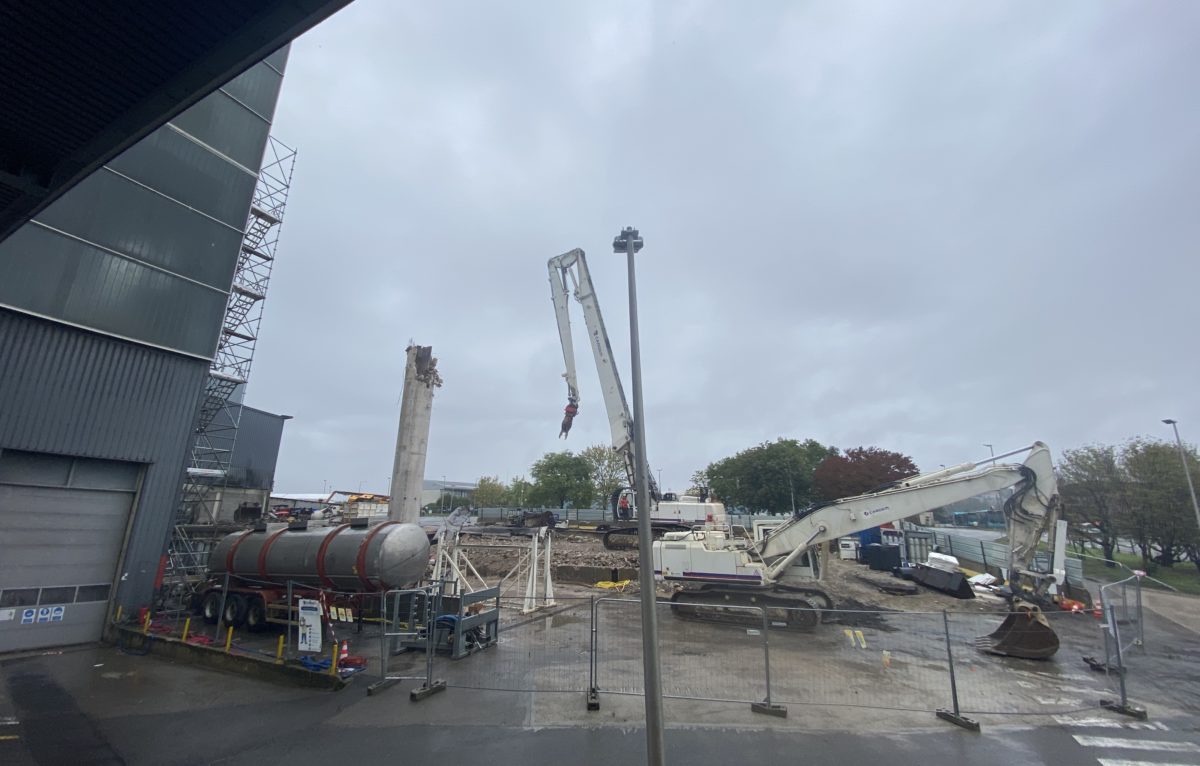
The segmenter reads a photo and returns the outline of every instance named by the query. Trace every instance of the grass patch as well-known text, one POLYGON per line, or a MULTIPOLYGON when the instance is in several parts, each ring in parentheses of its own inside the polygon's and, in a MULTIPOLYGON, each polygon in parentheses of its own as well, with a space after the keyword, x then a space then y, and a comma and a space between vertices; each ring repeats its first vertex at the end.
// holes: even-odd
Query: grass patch
MULTIPOLYGON (((1171 567, 1163 567, 1153 563, 1146 571, 1151 576, 1173 587, 1183 593, 1200 595, 1200 572, 1192 562, 1180 562, 1171 567)), ((1090 558, 1082 558, 1085 577, 1106 582, 1110 582, 1124 579, 1131 575, 1128 570, 1120 567, 1108 568, 1102 560, 1090 558)), ((1142 565, 1141 557, 1135 554, 1117 552, 1114 559, 1131 569, 1139 569, 1142 565)), ((1146 587, 1160 588, 1154 581, 1146 580, 1142 584, 1146 587)), ((1102 556, 1102 552, 1089 550, 1088 555, 1102 556)))

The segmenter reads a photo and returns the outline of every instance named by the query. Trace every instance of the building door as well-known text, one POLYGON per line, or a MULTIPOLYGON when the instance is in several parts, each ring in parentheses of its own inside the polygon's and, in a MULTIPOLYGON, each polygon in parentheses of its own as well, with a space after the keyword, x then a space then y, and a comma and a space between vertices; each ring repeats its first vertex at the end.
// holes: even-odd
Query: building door
POLYGON ((0 652, 97 641, 101 638, 127 527, 143 468, 140 464, 0 449, 0 652))

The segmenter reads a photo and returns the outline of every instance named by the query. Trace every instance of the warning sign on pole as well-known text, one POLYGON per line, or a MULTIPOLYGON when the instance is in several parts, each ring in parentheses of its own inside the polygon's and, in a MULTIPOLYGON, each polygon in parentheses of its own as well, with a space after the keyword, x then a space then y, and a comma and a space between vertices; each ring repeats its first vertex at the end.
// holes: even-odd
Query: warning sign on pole
POLYGON ((302 652, 322 652, 322 628, 321 609, 319 601, 315 599, 299 599, 299 606, 298 649, 302 652))

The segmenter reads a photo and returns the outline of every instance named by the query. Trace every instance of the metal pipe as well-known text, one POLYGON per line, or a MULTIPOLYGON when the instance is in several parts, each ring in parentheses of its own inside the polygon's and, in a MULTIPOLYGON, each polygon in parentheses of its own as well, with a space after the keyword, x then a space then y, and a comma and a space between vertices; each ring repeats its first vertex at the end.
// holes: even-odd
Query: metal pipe
POLYGON ((950 633, 948 615, 947 611, 943 610, 944 628, 949 668, 953 710, 954 715, 957 717, 961 716, 957 690, 956 679, 950 633))
POLYGON ((1197 501, 1197 498, 1187 462, 1186 453, 1180 437, 1176 421, 1172 419, 1164 419, 1163 422, 1172 426, 1185 475, 1198 527, 1200 527, 1200 505, 1197 501))
POLYGON ((635 228, 626 227, 614 240, 614 251, 626 253, 628 278, 631 350, 631 368, 634 420, 636 500, 638 511, 639 551, 639 580, 641 608, 647 748, 647 762, 649 766, 662 766, 665 762, 665 750, 662 708, 661 670, 659 665, 655 582, 653 573, 651 514, 643 400, 636 284, 635 254, 644 242, 635 228))
POLYGON ((766 688, 765 703, 768 708, 772 706, 771 699, 771 680, 770 671, 769 638, 768 640, 769 626, 768 617, 766 609, 760 607, 763 627, 762 628, 765 671, 765 680, 766 688))
POLYGON ((1116 658, 1118 667, 1117 672, 1119 682, 1120 700, 1120 705, 1125 708, 1128 704, 1125 677, 1125 670, 1118 623, 1116 617, 1114 605, 1108 604, 1109 618, 1113 634, 1113 639, 1115 646, 1116 658))
MULTIPOLYGON (((286 629, 286 650, 290 655, 292 637, 293 609, 295 607, 293 595, 293 585, 290 579, 287 582, 287 596, 286 629)), ((298 614, 297 616, 297 629, 298 627, 298 614)), ((225 576, 228 577, 228 572, 225 576)))
POLYGON ((215 637, 219 638, 222 629, 224 625, 224 618, 226 606, 226 600, 229 589, 229 584, 230 576, 228 570, 224 575, 220 608, 215 637))
POLYGON ((1144 654, 1144 627, 1141 584, 1141 577, 1137 577, 1135 581, 1136 587, 1136 608, 1138 632, 1138 643, 1144 654))
POLYGON ((590 630, 589 659, 589 677, 588 688, 589 692, 595 691, 596 644, 597 634, 596 621, 597 599, 592 595, 590 615, 591 619, 590 630))
POLYGON ((387 608, 387 599, 389 591, 383 590, 380 595, 381 601, 380 615, 381 619, 380 646, 380 681, 381 683, 387 679, 388 658, 387 645, 389 627, 393 624, 389 619, 389 614, 387 608))

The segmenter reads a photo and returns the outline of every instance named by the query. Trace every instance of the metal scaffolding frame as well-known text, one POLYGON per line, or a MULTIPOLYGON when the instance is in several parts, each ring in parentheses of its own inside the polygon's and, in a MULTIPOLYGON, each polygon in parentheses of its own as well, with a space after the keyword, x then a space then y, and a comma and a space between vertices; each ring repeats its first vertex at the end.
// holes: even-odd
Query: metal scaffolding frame
POLYGON ((267 144, 251 203, 214 358, 201 395, 173 536, 168 546, 164 584, 177 589, 179 585, 190 585, 203 578, 214 537, 220 490, 225 487, 240 420, 241 405, 250 372, 288 197, 297 151, 270 136, 267 144))

